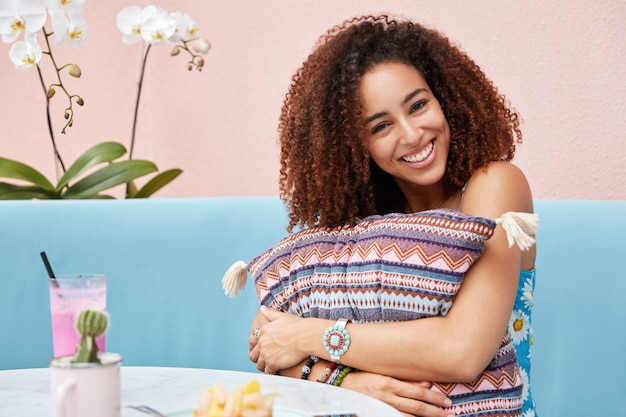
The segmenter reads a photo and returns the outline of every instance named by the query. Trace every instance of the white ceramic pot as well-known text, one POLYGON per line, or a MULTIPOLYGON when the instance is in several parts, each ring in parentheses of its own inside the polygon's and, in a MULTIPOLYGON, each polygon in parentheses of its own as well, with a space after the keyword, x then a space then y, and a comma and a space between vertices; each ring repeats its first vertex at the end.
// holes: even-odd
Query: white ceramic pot
POLYGON ((119 417, 121 404, 120 377, 120 370, 122 358, 118 353, 103 353, 98 355, 102 363, 71 363, 72 356, 66 356, 55 358, 50 361, 51 374, 52 402, 55 417, 119 417))

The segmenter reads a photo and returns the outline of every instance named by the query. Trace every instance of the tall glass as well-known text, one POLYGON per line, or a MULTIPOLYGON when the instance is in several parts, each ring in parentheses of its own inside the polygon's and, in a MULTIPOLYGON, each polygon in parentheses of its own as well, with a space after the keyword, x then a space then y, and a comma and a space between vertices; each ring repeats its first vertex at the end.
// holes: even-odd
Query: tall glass
MULTIPOLYGON (((106 311, 106 276, 101 274, 72 274, 58 276, 54 279, 50 279, 49 285, 54 357, 73 355, 81 337, 75 329, 75 318, 80 311, 86 309, 106 311)), ((99 352, 105 352, 105 338, 104 334, 96 338, 96 342, 99 352)))

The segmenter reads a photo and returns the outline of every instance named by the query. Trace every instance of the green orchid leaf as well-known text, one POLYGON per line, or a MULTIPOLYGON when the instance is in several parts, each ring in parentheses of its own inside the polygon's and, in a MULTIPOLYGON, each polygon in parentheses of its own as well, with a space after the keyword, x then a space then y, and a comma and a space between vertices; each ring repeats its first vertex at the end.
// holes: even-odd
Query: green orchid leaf
POLYGON ((36 186, 24 186, 1 182, 0 183, 0 200, 17 200, 46 199, 58 199, 61 197, 56 192, 36 186))
POLYGON ((158 170, 155 164, 149 161, 143 160, 126 160, 128 161, 115 162, 85 177, 67 189, 62 195, 63 198, 79 199, 92 198, 96 198, 100 192, 128 182, 132 180, 149 174, 158 170))
POLYGON ((183 171, 179 169, 171 169, 160 173, 154 177, 130 198, 145 198, 149 197, 156 192, 179 176, 183 171))
POLYGON ((62 190, 71 181, 79 176, 90 168, 98 164, 106 162, 110 162, 122 156, 126 153, 126 149, 122 144, 115 142, 104 142, 95 145, 80 155, 64 174, 57 185, 57 191, 62 190))
POLYGON ((27 165, 17 161, 0 157, 0 177, 11 178, 27 181, 45 190, 54 192, 55 188, 45 176, 35 169, 27 165))

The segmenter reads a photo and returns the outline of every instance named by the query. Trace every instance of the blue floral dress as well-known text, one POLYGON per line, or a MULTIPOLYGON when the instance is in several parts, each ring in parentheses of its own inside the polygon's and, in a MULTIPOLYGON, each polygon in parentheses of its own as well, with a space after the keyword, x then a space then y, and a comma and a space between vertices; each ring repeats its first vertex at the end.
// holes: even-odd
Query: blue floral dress
POLYGON ((520 280, 512 314, 510 319, 508 328, 514 345, 518 361, 523 382, 523 390, 522 394, 523 402, 523 417, 537 417, 535 409, 536 408, 531 389, 530 378, 531 358, 533 339, 532 317, 531 312, 534 302, 535 270, 520 270, 520 280))

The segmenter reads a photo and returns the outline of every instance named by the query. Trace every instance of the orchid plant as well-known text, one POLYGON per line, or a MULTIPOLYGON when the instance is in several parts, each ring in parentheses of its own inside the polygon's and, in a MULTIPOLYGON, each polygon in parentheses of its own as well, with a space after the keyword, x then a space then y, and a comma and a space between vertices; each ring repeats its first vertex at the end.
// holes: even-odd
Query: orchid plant
POLYGON ((187 69, 201 71, 204 64, 203 55, 209 53, 210 43, 200 36, 199 27, 187 14, 180 12, 169 13, 163 9, 153 5, 142 8, 135 6, 126 7, 118 13, 116 22, 125 44, 143 43, 141 60, 142 64, 137 91, 129 151, 119 142, 103 142, 91 147, 76 159, 67 169, 58 149, 50 111, 50 101, 62 94, 67 102, 63 115, 65 123, 61 130, 63 134, 73 125, 76 108, 85 105, 83 97, 68 90, 64 77, 68 76, 80 78, 82 69, 74 63, 60 64, 55 60, 51 41, 54 35, 54 48, 66 43, 78 48, 87 34, 87 24, 82 14, 82 10, 85 0, 1 0, 0 5, 0 34, 4 43, 12 43, 9 56, 18 71, 36 70, 45 95, 48 130, 57 169, 57 180, 55 185, 36 169, 17 161, 0 157, 0 178, 10 178, 21 183, 0 182, 0 199, 15 199, 114 198, 105 193, 112 188, 126 183, 126 198, 147 198, 182 174, 181 169, 170 169, 156 174, 139 190, 133 180, 158 172, 157 165, 147 160, 133 159, 139 104, 148 55, 152 47, 164 43, 169 43, 172 47, 170 54, 174 57, 182 52, 188 54, 187 69), (41 68, 45 56, 54 69, 55 80, 49 84, 45 82, 41 68), (128 160, 119 160, 128 153, 128 160), (48 15, 51 22, 46 26, 48 15))

